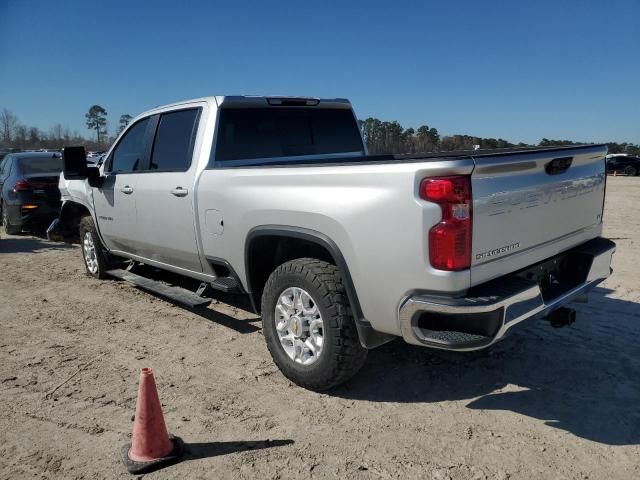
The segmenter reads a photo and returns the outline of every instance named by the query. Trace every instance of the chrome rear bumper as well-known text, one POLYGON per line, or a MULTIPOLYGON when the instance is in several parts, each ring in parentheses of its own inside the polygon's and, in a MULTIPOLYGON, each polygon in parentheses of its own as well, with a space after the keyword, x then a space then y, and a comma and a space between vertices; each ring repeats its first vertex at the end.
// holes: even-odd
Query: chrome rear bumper
POLYGON ((609 240, 598 238, 578 247, 570 252, 591 260, 582 282, 551 298, 543 293, 541 286, 535 282, 514 274, 486 284, 482 295, 471 295, 460 298, 449 298, 424 295, 408 295, 399 307, 398 317, 403 338, 407 343, 449 350, 467 351, 485 348, 502 339, 510 328, 527 319, 545 317, 554 310, 584 295, 611 274, 611 261, 616 245, 609 240), (436 318, 439 326, 437 329, 424 328, 421 324, 421 318, 429 320, 436 318))

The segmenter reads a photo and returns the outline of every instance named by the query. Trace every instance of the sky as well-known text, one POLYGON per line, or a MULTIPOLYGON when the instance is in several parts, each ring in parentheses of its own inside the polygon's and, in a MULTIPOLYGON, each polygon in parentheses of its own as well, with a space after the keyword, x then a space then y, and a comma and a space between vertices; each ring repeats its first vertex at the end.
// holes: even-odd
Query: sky
POLYGON ((614 141, 640 143, 640 0, 547 0, 297 1, 159 1, 76 1, 0 0, 0 109, 8 108, 24 123, 46 130, 59 123, 88 136, 84 115, 92 104, 99 104, 108 111, 110 134, 121 114, 137 114, 158 105, 206 95, 271 94, 350 98, 359 118, 374 116, 383 120, 397 120, 406 128, 427 124, 443 134, 465 134, 536 143, 543 137, 593 142, 614 141))

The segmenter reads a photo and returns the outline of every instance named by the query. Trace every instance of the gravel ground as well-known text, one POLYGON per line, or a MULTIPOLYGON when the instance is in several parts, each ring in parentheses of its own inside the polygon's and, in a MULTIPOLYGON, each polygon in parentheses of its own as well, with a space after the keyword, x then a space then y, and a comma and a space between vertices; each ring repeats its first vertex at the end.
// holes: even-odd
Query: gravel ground
POLYGON ((119 457, 131 431, 139 368, 153 366, 168 428, 187 442, 191 453, 186 461, 153 474, 149 478, 294 478, 573 479, 640 479, 640 276, 637 272, 640 261, 640 178, 609 178, 604 233, 618 243, 613 276, 594 292, 590 304, 577 304, 578 320, 574 326, 557 330, 540 321, 521 326, 506 340, 484 352, 456 354, 412 347, 397 341, 370 352, 367 364, 354 380, 326 394, 311 393, 288 382, 273 365, 263 340, 259 318, 220 299, 199 315, 116 281, 98 281, 85 276, 79 248, 48 242, 37 236, 3 237, 0 241, 0 479, 45 478, 130 478, 119 457))

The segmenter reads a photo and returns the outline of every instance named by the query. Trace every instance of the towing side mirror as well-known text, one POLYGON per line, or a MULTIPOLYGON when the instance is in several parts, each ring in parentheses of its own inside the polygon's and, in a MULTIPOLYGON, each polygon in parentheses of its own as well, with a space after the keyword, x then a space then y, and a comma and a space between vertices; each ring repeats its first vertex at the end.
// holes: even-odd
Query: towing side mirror
POLYGON ((87 166, 87 174, 88 184, 92 187, 97 188, 101 188, 103 184, 104 178, 100 173, 100 167, 96 166, 87 166))
POLYGON ((64 168, 63 173, 66 180, 82 180, 88 178, 88 168, 85 150, 83 146, 63 147, 63 156, 64 168))
POLYGON ((100 173, 99 167, 95 166, 89 166, 87 163, 86 153, 84 147, 80 146, 73 146, 63 148, 63 154, 64 168, 63 173, 66 180, 83 180, 87 179, 90 187, 100 188, 103 183, 103 178, 100 173))

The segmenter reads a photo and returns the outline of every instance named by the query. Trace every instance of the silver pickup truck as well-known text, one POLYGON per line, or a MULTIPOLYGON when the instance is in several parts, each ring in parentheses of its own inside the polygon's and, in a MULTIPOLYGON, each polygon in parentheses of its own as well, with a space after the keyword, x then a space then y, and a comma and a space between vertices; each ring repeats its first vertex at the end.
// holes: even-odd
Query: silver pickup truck
POLYGON ((82 148, 65 148, 65 168, 60 181, 63 204, 59 218, 50 228, 51 237, 81 242, 86 269, 94 278, 114 275, 193 307, 213 290, 247 295, 255 312, 262 316, 263 332, 274 361, 288 378, 307 389, 324 390, 345 381, 363 365, 368 350, 400 336, 409 344, 452 350, 484 349, 505 336, 509 329, 527 318, 547 318, 557 327, 572 322, 576 313, 564 305, 581 297, 611 273, 610 265, 616 244, 601 237, 605 186, 605 146, 369 156, 349 101, 341 99, 235 96, 216 96, 167 105, 141 114, 124 130, 98 166, 88 166, 82 148), (140 263, 179 274, 185 281, 173 286, 134 273, 140 263), (182 288, 195 280, 202 283, 196 292, 182 288))

